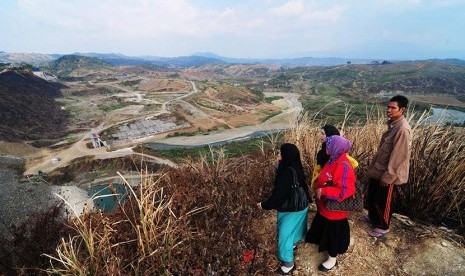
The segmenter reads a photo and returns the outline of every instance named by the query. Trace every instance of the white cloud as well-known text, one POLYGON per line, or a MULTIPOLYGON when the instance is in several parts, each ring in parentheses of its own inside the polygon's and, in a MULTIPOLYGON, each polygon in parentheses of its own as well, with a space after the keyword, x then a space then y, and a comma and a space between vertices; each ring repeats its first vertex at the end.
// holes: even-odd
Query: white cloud
POLYGON ((304 12, 305 6, 303 0, 292 0, 287 2, 280 6, 271 9, 269 13, 274 14, 280 16, 292 16, 301 14, 304 12))

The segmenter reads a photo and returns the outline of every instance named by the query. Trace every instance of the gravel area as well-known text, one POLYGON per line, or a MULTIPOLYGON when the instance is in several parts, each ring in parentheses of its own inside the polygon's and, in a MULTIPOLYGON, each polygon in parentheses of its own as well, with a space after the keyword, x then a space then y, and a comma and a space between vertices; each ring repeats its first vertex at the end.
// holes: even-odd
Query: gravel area
MULTIPOLYGON (((92 209, 94 204, 90 203, 86 191, 74 186, 51 186, 39 180, 32 180, 20 182, 15 170, 8 169, 0 169, 0 234, 8 238, 12 237, 10 232, 13 226, 19 225, 27 221, 32 217, 36 215, 44 212, 50 207, 62 200, 55 194, 60 194, 75 210, 80 215, 87 207, 92 209)), ((73 215, 74 212, 68 206, 65 215, 73 215)))

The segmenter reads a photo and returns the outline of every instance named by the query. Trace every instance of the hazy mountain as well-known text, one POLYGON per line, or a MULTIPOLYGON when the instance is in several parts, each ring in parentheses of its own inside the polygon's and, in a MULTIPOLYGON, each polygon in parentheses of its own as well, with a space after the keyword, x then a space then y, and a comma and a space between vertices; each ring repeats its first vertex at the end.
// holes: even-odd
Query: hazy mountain
POLYGON ((127 56, 119 53, 75 53, 72 55, 75 55, 96 58, 102 60, 109 64, 117 66, 121 65, 125 65, 129 66, 134 65, 149 64, 151 63, 149 58, 127 56))
POLYGON ((221 59, 208 57, 198 56, 183 56, 179 57, 169 58, 164 58, 160 60, 161 63, 157 65, 163 65, 169 68, 176 67, 181 68, 185 67, 200 66, 208 64, 221 64, 225 63, 225 61, 221 59))
POLYGON ((17 64, 22 63, 28 63, 34 65, 40 65, 45 64, 56 59, 56 56, 48 54, 32 53, 12 53, 0 52, 0 63, 13 63, 17 64))
POLYGON ((124 54, 114 53, 107 54, 97 53, 76 53, 72 55, 74 55, 97 58, 109 64, 114 65, 136 65, 147 64, 154 65, 167 68, 183 68, 195 66, 201 66, 207 64, 217 64, 228 63, 221 59, 214 57, 201 56, 193 55, 189 56, 171 57, 141 56, 135 56, 137 57, 122 55, 124 54))
MULTIPOLYGON (((465 66, 465 60, 458 59, 454 58, 451 58, 447 59, 431 59, 425 60, 423 61, 433 62, 444 63, 448 64, 453 65, 465 66)), ((423 62, 420 60, 417 60, 413 61, 403 61, 400 63, 414 63, 423 62)))
POLYGON ((241 58, 235 58, 223 57, 211 52, 200 52, 193 55, 209 57, 217 59, 222 60, 228 63, 253 64, 272 64, 288 66, 326 66, 341 65, 349 63, 356 64, 370 64, 374 59, 358 59, 340 58, 334 57, 322 58, 306 57, 292 58, 270 59, 241 58))

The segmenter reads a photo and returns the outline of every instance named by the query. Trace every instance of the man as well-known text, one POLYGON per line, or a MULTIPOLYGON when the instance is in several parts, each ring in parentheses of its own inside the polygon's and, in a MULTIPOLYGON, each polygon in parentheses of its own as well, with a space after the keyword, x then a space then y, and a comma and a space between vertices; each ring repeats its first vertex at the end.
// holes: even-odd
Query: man
POLYGON ((391 98, 387 107, 388 123, 388 129, 382 136, 379 148, 367 170, 367 175, 369 179, 368 194, 368 215, 363 220, 372 224, 374 228, 369 231, 369 236, 380 237, 389 232, 389 227, 392 214, 391 207, 393 194, 395 186, 406 183, 408 179, 409 169, 409 162, 411 151, 411 129, 409 123, 403 115, 408 105, 408 99, 400 94, 391 98))

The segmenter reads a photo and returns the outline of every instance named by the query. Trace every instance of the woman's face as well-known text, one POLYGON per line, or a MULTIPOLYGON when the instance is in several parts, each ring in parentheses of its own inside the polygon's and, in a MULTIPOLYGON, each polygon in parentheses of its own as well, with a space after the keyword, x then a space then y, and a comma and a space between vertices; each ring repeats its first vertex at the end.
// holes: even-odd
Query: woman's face
POLYGON ((321 136, 320 137, 321 143, 325 143, 326 141, 326 135, 323 129, 321 129, 321 136))

